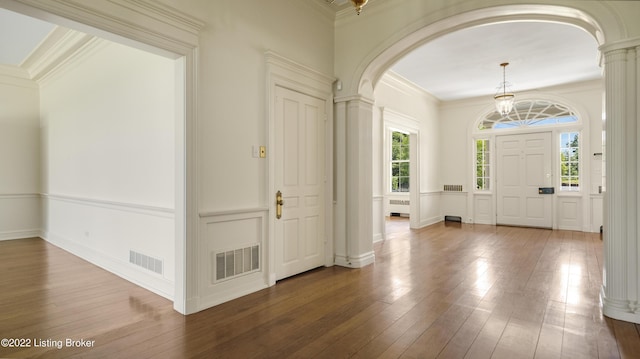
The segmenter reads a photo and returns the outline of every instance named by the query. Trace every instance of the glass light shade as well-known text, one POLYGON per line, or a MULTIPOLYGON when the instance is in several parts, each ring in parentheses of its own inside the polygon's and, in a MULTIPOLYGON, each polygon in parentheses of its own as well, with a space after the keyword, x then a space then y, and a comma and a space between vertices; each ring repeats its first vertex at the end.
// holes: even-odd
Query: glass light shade
POLYGON ((514 93, 503 93, 494 96, 496 108, 497 111, 503 115, 510 113, 512 111, 515 97, 514 93))

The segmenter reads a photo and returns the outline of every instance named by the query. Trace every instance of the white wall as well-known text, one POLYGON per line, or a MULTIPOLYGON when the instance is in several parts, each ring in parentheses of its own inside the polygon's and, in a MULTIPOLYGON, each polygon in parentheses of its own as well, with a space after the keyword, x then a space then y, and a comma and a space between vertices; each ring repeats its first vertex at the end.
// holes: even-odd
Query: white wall
POLYGON ((40 223, 40 191, 39 174, 40 170, 39 119, 38 109, 39 93, 37 84, 16 74, 5 73, 0 68, 0 173, 0 236, 0 240, 33 237, 39 235, 40 223))
POLYGON ((200 19, 206 24, 200 34, 199 63, 199 167, 199 206, 202 212, 214 212, 235 209, 252 209, 266 206, 267 197, 265 190, 267 161, 252 157, 252 146, 266 144, 267 137, 266 118, 266 79, 265 52, 270 51, 329 76, 333 75, 333 20, 327 7, 323 4, 316 5, 306 1, 273 0, 267 1, 236 1, 164 0, 170 5, 200 19))
MULTIPOLYGON (((516 98, 540 98, 550 100, 554 99, 578 112, 582 119, 582 170, 581 181, 583 190, 577 197, 556 192, 554 203, 554 228, 590 231, 597 231, 602 222, 602 198, 597 189, 602 181, 602 169, 601 158, 592 154, 602 152, 601 134, 602 130, 602 94, 604 90, 603 83, 598 80, 556 87, 518 93, 516 98), (564 215, 563 211, 570 208, 573 213, 564 215)), ((441 151, 446 154, 447 161, 442 161, 441 171, 442 181, 446 184, 463 184, 463 191, 469 195, 462 200, 458 195, 451 194, 443 197, 443 205, 448 211, 460 216, 466 221, 473 220, 482 223, 495 223, 495 212, 485 213, 492 200, 482 196, 473 196, 473 160, 471 144, 472 127, 479 118, 493 109, 492 99, 488 97, 442 103, 441 109, 441 138, 446 139, 442 144, 441 151)), ((490 212, 496 210, 489 207, 490 212)))
POLYGON ((175 61, 102 40, 92 42, 62 68, 47 76, 41 85, 41 117, 43 156, 45 164, 43 171, 44 212, 43 235, 48 241, 166 297, 173 298, 175 270, 174 239, 175 125, 176 78, 175 61), (161 260, 163 264, 162 275, 129 263, 130 250, 161 260))
MULTIPOLYGON (((333 76, 334 48, 334 13, 324 4, 307 1, 274 0, 249 2, 232 0, 214 1, 186 0, 163 0, 163 2, 201 20, 205 25, 200 33, 198 67, 198 214, 199 228, 197 244, 197 265, 192 286, 187 294, 188 301, 200 310, 262 288, 267 285, 262 272, 221 281, 212 281, 210 277, 214 263, 211 253, 255 244, 260 245, 262 253, 269 253, 270 240, 265 223, 270 220, 268 209, 273 200, 274 193, 268 193, 268 164, 274 148, 266 148, 267 159, 252 157, 253 146, 266 145, 269 137, 267 105, 267 63, 265 54, 269 51, 295 63, 329 77, 333 76), (248 223, 258 222, 263 225, 248 227, 248 223)), ((270 263, 261 263, 261 270, 267 270, 270 263)), ((331 232, 327 231, 327 241, 332 243, 331 232)), ((293 78, 292 82, 300 82, 300 78, 293 78)))
MULTIPOLYGON (((399 76, 389 72, 382 79, 375 88, 375 105, 380 114, 374 117, 374 136, 373 140, 374 156, 374 198, 384 196, 385 203, 392 197, 383 178, 386 177, 384 148, 390 144, 384 142, 386 124, 385 120, 392 122, 391 127, 400 127, 411 132, 418 131, 418 160, 419 186, 417 196, 419 200, 415 210, 418 215, 415 227, 422 227, 442 220, 440 206, 440 144, 439 129, 440 125, 439 106, 439 101, 429 94, 411 84, 399 76), (385 111, 397 113, 389 118, 385 119, 385 111)), ((374 214, 374 219, 382 216, 374 214)))

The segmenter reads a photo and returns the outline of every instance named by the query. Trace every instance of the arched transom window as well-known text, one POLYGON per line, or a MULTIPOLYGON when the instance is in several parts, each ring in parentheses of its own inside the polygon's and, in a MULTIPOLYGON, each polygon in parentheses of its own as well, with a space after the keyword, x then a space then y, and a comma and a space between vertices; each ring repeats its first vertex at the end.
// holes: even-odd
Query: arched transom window
POLYGON ((574 112, 564 105, 544 100, 523 100, 515 103, 513 110, 508 114, 504 116, 496 111, 490 113, 481 120, 478 125, 478 130, 490 130, 511 129, 527 127, 556 125, 574 123, 578 122, 578 117, 574 112))

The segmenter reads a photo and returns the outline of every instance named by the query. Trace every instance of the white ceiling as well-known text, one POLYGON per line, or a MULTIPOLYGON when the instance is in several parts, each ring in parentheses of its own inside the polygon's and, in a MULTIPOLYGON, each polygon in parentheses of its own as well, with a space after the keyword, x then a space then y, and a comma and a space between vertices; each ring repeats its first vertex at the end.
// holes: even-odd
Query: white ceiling
MULTIPOLYGON (((601 72, 598 63, 597 43, 586 31, 569 25, 547 22, 510 22, 464 29, 438 38, 413 51, 393 66, 391 70, 419 86, 443 101, 495 94, 497 87, 502 80, 502 69, 498 64, 509 61, 506 74, 514 92, 522 91, 567 83, 601 78, 601 72)), ((19 66, 55 26, 40 20, 0 9, 0 64, 19 66)), ((331 7, 341 9, 346 7, 347 0, 336 0, 331 7)))
POLYGON ((55 27, 55 25, 36 19, 16 13, 0 8, 0 64, 16 66, 20 66, 22 63, 55 27))
POLYGON ((506 71, 506 78, 514 92, 601 78, 596 40, 584 30, 570 25, 547 22, 509 22, 464 29, 438 38, 415 50, 395 64, 391 70, 416 84, 443 101, 494 94, 502 81, 502 70, 500 63, 509 62, 506 71))

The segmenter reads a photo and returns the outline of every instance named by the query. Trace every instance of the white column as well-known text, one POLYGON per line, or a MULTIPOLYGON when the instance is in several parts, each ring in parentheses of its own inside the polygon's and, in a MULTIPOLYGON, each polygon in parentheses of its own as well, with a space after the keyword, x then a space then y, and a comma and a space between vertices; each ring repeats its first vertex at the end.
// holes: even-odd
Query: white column
POLYGON ((372 192, 373 190, 372 207, 373 235, 373 242, 384 240, 386 235, 385 220, 385 180, 384 176, 385 170, 385 129, 383 117, 383 108, 373 106, 372 127, 372 192))
POLYGON ((373 191, 372 182, 372 115, 373 101, 359 96, 355 96, 336 99, 335 151, 336 155, 335 168, 336 183, 335 188, 335 263, 339 265, 356 268, 365 266, 374 262, 373 241, 372 200, 373 191))
POLYGON ((604 231, 604 277, 601 295, 604 314, 613 318, 640 323, 640 309, 638 305, 638 282, 639 278, 638 261, 640 254, 638 250, 638 173, 640 157, 636 143, 638 139, 638 94, 637 87, 640 83, 636 42, 633 47, 627 43, 618 45, 606 46, 602 48, 605 58, 606 110, 606 181, 604 231))

